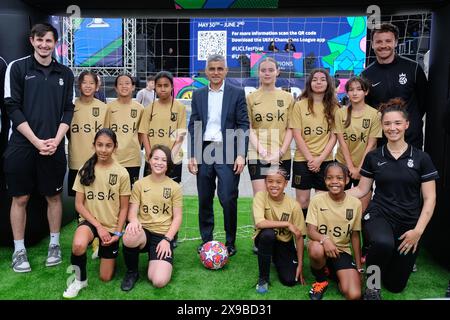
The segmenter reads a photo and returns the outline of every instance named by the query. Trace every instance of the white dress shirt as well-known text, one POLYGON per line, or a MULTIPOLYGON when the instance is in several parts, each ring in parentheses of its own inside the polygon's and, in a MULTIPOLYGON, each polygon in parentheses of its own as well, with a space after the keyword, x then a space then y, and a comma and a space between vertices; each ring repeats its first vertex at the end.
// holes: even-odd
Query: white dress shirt
POLYGON ((221 87, 217 90, 213 90, 209 84, 208 89, 208 115, 206 127, 203 140, 206 141, 222 142, 221 119, 222 111, 222 107, 224 88, 225 82, 224 80, 221 87))

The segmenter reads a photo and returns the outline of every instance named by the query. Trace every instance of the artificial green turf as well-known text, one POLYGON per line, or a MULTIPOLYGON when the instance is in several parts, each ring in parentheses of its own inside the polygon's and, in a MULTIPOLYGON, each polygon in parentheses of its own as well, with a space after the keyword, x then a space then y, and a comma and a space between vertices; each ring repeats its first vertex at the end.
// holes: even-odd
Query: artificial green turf
MULTIPOLYGON (((120 290, 120 285, 125 269, 122 255, 118 257, 116 274, 113 280, 104 284, 98 277, 99 260, 90 260, 91 249, 88 249, 88 278, 89 286, 81 291, 77 299, 84 300, 112 299, 121 300, 145 299, 158 300, 196 300, 211 299, 240 300, 308 300, 308 291, 313 280, 309 267, 309 261, 305 251, 304 274, 308 285, 304 286, 286 287, 280 284, 273 266, 271 272, 271 283, 268 294, 258 295, 255 290, 258 274, 257 258, 252 252, 251 227, 251 198, 240 198, 238 205, 238 233, 237 246, 238 252, 223 269, 215 271, 205 269, 200 262, 196 249, 201 240, 185 240, 198 238, 197 197, 185 197, 183 225, 180 231, 181 244, 174 252, 174 269, 171 282, 164 288, 154 289, 146 278, 147 254, 140 254, 140 279, 132 291, 125 293, 120 290)), ((44 266, 49 239, 45 239, 36 246, 27 249, 29 256, 32 272, 24 274, 14 273, 10 267, 12 250, 8 248, 0 248, 0 299, 14 300, 29 299, 62 299, 62 294, 66 287, 66 282, 70 275, 66 271, 70 264, 70 247, 76 224, 74 221, 62 230, 61 241, 63 252, 63 261, 61 265, 49 268, 44 266)), ((431 260, 423 249, 417 263, 419 271, 411 275, 407 288, 400 294, 393 294, 383 290, 382 295, 385 300, 402 300, 443 297, 450 274, 431 260)), ((216 231, 220 231, 215 240, 224 241, 223 224, 223 217, 219 203, 215 200, 216 231)), ((331 282, 324 298, 326 300, 342 300, 335 283, 331 282)), ((66 206, 64 210, 74 210, 71 208, 66 206)))

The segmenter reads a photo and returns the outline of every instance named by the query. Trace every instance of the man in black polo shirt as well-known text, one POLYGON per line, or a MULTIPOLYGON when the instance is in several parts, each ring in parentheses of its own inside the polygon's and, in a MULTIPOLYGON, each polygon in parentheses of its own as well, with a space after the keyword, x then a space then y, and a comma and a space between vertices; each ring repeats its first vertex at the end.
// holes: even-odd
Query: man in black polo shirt
POLYGON ((15 247, 12 262, 12 267, 15 272, 29 272, 31 269, 24 244, 24 235, 26 220, 26 208, 31 193, 35 190, 46 197, 48 205, 47 214, 50 232, 50 243, 45 266, 52 266, 62 263, 59 242, 59 238, 62 216, 62 204, 61 195, 66 167, 66 162, 64 146, 64 137, 70 125, 73 115, 73 88, 74 76, 70 69, 58 63, 52 56, 58 37, 56 29, 48 23, 33 26, 30 36, 30 41, 34 51, 32 55, 13 61, 7 68, 5 80, 5 108, 12 123, 12 134, 5 154, 4 167, 8 192, 12 199, 10 214, 15 247))
MULTIPOLYGON (((367 79, 371 85, 369 92, 366 98, 366 103, 378 110, 380 104, 388 101, 389 99, 398 97, 403 99, 406 103, 409 116, 410 126, 406 133, 406 141, 419 149, 423 149, 423 117, 427 110, 427 102, 426 100, 428 83, 424 72, 420 65, 416 62, 407 58, 396 55, 395 50, 398 43, 399 30, 395 25, 388 23, 382 23, 379 29, 373 29, 371 34, 372 40, 372 47, 376 56, 376 60, 367 67, 360 75, 367 79)), ((379 140, 379 145, 386 143, 386 139, 384 138, 379 140)))

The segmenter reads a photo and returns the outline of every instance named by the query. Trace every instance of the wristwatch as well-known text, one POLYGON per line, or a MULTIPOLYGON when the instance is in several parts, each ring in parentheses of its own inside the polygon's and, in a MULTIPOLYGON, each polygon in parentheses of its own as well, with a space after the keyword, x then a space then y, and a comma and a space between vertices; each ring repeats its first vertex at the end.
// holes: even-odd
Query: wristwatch
POLYGON ((165 236, 162 238, 170 243, 172 241, 169 237, 165 236))
POLYGON ((119 237, 119 238, 123 236, 124 232, 115 231, 114 233, 113 231, 113 234, 119 237))

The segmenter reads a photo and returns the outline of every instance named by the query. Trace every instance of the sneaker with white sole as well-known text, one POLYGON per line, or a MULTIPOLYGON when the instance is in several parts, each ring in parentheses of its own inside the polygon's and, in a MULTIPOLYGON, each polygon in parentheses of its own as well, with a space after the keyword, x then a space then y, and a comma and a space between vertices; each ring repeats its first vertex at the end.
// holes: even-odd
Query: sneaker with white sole
POLYGON ((87 279, 83 281, 82 281, 75 279, 74 280, 67 288, 64 292, 63 295, 63 297, 67 299, 71 299, 77 297, 79 293, 80 290, 88 286, 88 282, 87 279))
POLYGON ((29 272, 31 271, 31 267, 28 261, 26 249, 22 249, 14 253, 12 257, 12 267, 15 272, 22 273, 29 272))
POLYGON ((91 257, 92 260, 98 259, 99 258, 98 254, 99 250, 98 246, 95 250, 93 250, 91 257))
POLYGON ((48 249, 48 254, 45 265, 48 267, 57 265, 61 263, 62 262, 62 258, 60 246, 58 245, 52 244, 54 245, 50 245, 48 249))
POLYGON ((260 278, 257 283, 256 288, 257 293, 264 294, 268 292, 268 288, 269 284, 267 280, 260 278))

